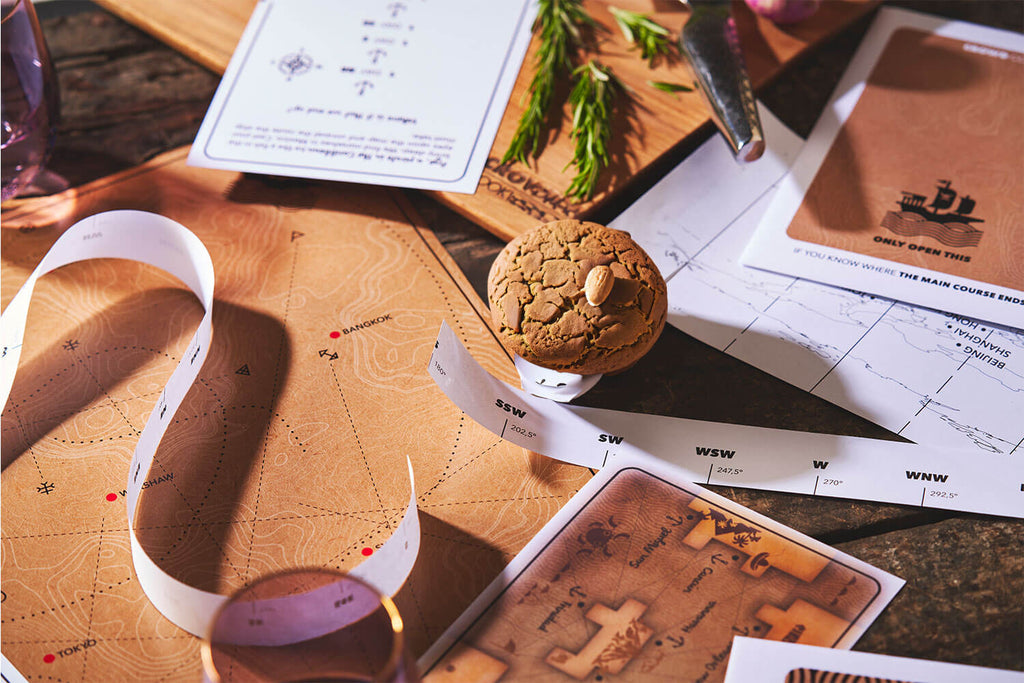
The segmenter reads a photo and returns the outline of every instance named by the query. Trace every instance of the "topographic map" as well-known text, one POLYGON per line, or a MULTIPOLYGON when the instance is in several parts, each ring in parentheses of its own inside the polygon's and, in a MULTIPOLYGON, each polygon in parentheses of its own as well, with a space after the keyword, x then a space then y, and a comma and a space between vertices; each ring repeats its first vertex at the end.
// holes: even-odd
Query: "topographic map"
MULTIPOLYGON (((352 568, 379 547, 402 516, 410 499, 406 456, 413 464, 423 544, 409 581, 396 597, 415 654, 431 643, 535 533, 591 476, 588 471, 529 454, 477 426, 446 399, 425 370, 442 319, 495 371, 511 379, 512 368, 480 314, 482 304, 432 234, 417 225, 401 195, 384 189, 280 180, 186 167, 184 151, 175 151, 136 170, 4 213, 2 285, 5 306, 57 237, 81 217, 112 209, 140 209, 165 215, 196 232, 211 254, 216 274, 213 344, 201 373, 167 432, 145 484, 135 527, 145 550, 167 573, 198 588, 226 594, 267 573, 297 566, 352 568)), ((134 576, 123 497, 134 443, 203 313, 199 302, 177 279, 144 264, 118 260, 96 260, 66 266, 40 280, 33 298, 20 369, 2 418, 2 650, 30 681, 196 681, 200 674, 199 642, 153 609, 134 576)))
POLYGON ((656 262, 668 281, 670 324, 720 350, 877 423, 914 442, 951 448, 1009 454, 1020 451, 1024 432, 1024 332, 741 265, 738 260, 800 145, 799 139, 762 108, 762 115, 772 147, 761 161, 738 167, 719 138, 710 140, 613 222, 613 226, 630 232, 656 262))

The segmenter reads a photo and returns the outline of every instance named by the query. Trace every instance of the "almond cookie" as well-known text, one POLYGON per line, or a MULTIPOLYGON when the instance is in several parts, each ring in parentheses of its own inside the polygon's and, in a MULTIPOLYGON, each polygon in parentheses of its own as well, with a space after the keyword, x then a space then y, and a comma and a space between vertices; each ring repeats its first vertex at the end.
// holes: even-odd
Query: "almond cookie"
POLYGON ((493 263, 488 276, 488 296, 493 324, 505 348, 542 368, 583 375, 614 373, 630 367, 651 347, 665 325, 667 309, 666 285, 656 265, 627 233, 590 222, 566 220, 543 224, 509 242, 493 263))

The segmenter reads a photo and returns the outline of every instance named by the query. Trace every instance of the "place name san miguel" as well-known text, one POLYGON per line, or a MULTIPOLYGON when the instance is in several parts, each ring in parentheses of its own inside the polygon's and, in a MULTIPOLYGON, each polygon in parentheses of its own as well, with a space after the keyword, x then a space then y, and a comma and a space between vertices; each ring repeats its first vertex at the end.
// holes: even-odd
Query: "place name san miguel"
POLYGON ((666 515, 665 519, 670 523, 667 527, 663 525, 655 536, 641 547, 641 551, 637 558, 630 560, 628 564, 634 568, 639 568, 647 558, 660 548, 666 547, 666 540, 676 529, 685 523, 685 519, 680 516, 666 515))
POLYGON ((62 658, 75 655, 83 651, 84 650, 97 645, 97 640, 90 638, 79 644, 76 644, 63 649, 56 652, 57 655, 62 658))
POLYGON ((484 173, 480 183, 482 188, 535 219, 546 221, 562 220, 566 218, 577 218, 580 209, 561 193, 545 186, 537 180, 519 171, 513 170, 510 164, 501 164, 497 157, 488 157, 485 167, 490 173, 484 173))
MULTIPOLYGON (((150 480, 144 481, 140 488, 144 489, 169 481, 173 480, 173 471, 150 480)), ((125 497, 127 492, 126 490, 120 490, 120 496, 125 497)))
POLYGON ((949 326, 956 338, 963 340, 961 347, 966 354, 999 369, 1005 368, 1006 359, 1011 357, 1012 351, 996 342, 989 341, 988 337, 991 330, 982 328, 978 322, 952 314, 945 315, 951 322, 949 326), (983 330, 987 333, 984 337, 980 334, 983 330))
POLYGON ((393 320, 391 314, 384 314, 375 318, 361 322, 341 330, 344 335, 355 333, 369 328, 382 323, 393 320))
POLYGON ((634 568, 639 568, 644 561, 654 552, 660 548, 665 547, 665 541, 671 534, 673 530, 666 527, 662 526, 660 530, 656 536, 645 544, 641 549, 641 554, 635 559, 629 561, 629 565, 634 568))

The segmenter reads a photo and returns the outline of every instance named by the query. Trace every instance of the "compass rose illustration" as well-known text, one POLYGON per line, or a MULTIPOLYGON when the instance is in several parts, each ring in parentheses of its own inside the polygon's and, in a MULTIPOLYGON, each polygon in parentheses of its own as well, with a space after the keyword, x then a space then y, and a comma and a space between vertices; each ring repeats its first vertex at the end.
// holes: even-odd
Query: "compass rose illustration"
POLYGON ((278 71, 285 75, 287 81, 289 81, 294 77, 302 75, 310 71, 315 68, 320 68, 320 65, 315 63, 312 57, 301 48, 297 52, 289 53, 280 58, 276 63, 278 71))

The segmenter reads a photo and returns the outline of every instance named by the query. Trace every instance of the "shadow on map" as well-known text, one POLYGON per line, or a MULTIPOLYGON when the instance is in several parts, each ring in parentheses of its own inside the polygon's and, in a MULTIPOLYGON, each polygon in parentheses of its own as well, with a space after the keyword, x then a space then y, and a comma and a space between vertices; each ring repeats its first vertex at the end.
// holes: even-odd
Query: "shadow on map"
MULTIPOLYGON (((163 385, 178 359, 174 354, 182 353, 202 315, 200 306, 191 293, 182 289, 162 288, 129 295, 97 314, 69 329, 61 329, 62 339, 48 342, 50 347, 27 364, 22 362, 3 414, 2 466, 4 470, 20 457, 37 446, 54 453, 104 442, 133 445, 163 385), (141 313, 158 310, 164 317, 162 340, 154 343, 141 329, 141 313), (94 437, 87 442, 75 438, 87 428, 75 429, 74 419, 85 420, 94 437), (167 329, 181 326, 181 332, 173 339, 167 329), (154 362, 161 366, 159 370, 153 370, 154 362), (67 429, 55 431, 67 422, 67 429)), ((38 306, 29 313, 30 330, 63 328, 65 310, 38 311, 38 306)), ((122 479, 127 481, 127 463, 125 459, 122 479)), ((34 341, 31 336, 26 338, 27 345, 34 341)))
POLYGON ((291 341, 281 322, 263 313, 218 300, 214 307, 214 338, 205 366, 164 437, 147 481, 153 484, 144 491, 135 523, 141 544, 162 569, 187 584, 208 591, 223 591, 225 586, 245 584, 267 559, 255 560, 254 553, 268 553, 267 548, 253 550, 264 543, 257 520, 266 515, 266 501, 261 509, 265 466, 270 468, 288 437, 278 413, 279 388, 285 384, 290 369, 291 341))
MULTIPOLYGON (((245 559, 252 551, 258 496, 253 496, 277 404, 275 392, 289 372, 290 344, 281 322, 264 314, 219 300, 214 307, 212 345, 198 377, 169 424, 144 483, 135 525, 141 544, 161 568, 190 585, 215 592, 225 581, 242 583, 246 574, 245 559)), ((18 461, 18 467, 35 469, 60 497, 55 503, 75 506, 89 500, 118 495, 120 521, 107 525, 124 527, 124 501, 130 459, 142 429, 201 318, 202 308, 189 291, 164 287, 127 295, 69 330, 45 352, 21 368, 3 416, 3 469, 18 461)), ((90 506, 79 513, 111 515, 115 510, 90 506)))
MULTIPOLYGON (((737 425, 744 425, 802 432, 827 432, 874 438, 901 440, 889 431, 821 398, 771 375, 667 325, 661 336, 649 353, 632 368, 619 375, 605 377, 575 404, 611 409, 624 404, 635 406, 636 412, 737 425)), ((786 357, 788 364, 799 366, 804 377, 820 378, 829 374, 829 365, 816 353, 798 343, 723 326, 721 338, 744 336, 747 345, 772 358, 786 357)), ((833 449, 809 447, 798 441, 792 446, 791 458, 772 460, 773 479, 781 481, 794 474, 806 475, 813 461, 832 461, 844 457, 833 449)), ((841 387, 830 374, 829 395, 838 400, 846 398, 841 387)), ((740 467, 739 460, 706 457, 702 461, 740 467)), ((708 448, 736 450, 726 441, 704 444, 708 448)), ((742 458, 769 458, 773 456, 739 452, 742 458)))
POLYGON ((504 567, 508 560, 502 551, 484 539, 473 535, 421 509, 419 513, 421 532, 420 550, 410 576, 403 587, 394 597, 405 622, 411 649, 420 653, 436 640, 447 626, 454 621, 504 567), (424 615, 430 615, 430 623, 424 623, 424 615))

